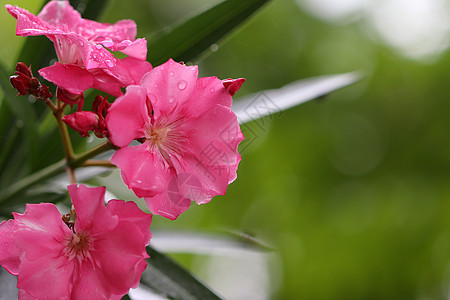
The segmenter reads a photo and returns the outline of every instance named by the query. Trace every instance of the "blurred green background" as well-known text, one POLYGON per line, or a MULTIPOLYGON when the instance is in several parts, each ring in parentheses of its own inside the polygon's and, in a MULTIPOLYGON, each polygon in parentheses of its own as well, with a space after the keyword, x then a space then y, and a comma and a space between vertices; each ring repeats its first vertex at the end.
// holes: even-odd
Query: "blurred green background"
MULTIPOLYGON (((274 117, 244 125, 250 139, 241 146, 242 157, 237 181, 230 185, 227 195, 214 198, 208 205, 194 205, 174 222, 155 216, 152 226, 154 232, 163 229, 215 232, 223 230, 245 232, 273 247, 275 251, 254 260, 223 255, 200 256, 182 255, 174 256, 217 290, 232 299, 449 299, 450 292, 450 53, 447 49, 450 35, 450 1, 393 1, 274 0, 242 27, 198 61, 201 76, 244 77, 248 80, 235 97, 279 87, 299 79, 315 76, 361 70, 366 74, 361 82, 334 93, 323 99, 304 104, 274 117)), ((135 19, 139 35, 151 39, 153 34, 174 22, 202 11, 219 1, 200 1, 112 0, 99 21, 112 22, 125 18, 135 19)), ((14 59, 23 39, 14 35, 15 22, 3 9, 0 13, 1 31, 0 59, 9 66, 14 66, 14 59)), ((41 1, 8 1, 37 13, 41 1)))

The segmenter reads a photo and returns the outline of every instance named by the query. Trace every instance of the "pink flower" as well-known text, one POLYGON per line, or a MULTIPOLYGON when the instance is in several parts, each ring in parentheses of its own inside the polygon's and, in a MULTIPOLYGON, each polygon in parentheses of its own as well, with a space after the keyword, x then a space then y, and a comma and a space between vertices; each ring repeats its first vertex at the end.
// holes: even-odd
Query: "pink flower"
POLYGON ((133 77, 123 78, 124 68, 134 67, 138 66, 146 72, 151 69, 151 65, 145 61, 147 52, 147 44, 145 39, 135 39, 136 33, 136 24, 131 20, 122 20, 112 25, 104 24, 81 18, 80 14, 70 6, 69 1, 50 1, 37 16, 19 7, 6 5, 8 12, 17 19, 16 34, 22 36, 32 36, 45 35, 54 43, 56 52, 60 63, 40 70, 41 76, 72 93, 77 94, 91 87, 99 89, 116 96, 121 94, 120 87, 136 83, 133 77), (104 46, 114 51, 120 51, 130 56, 124 60, 118 60, 104 46), (81 69, 74 74, 75 66, 81 69), (73 66, 63 68, 60 64, 73 66))
POLYGON ((141 274, 145 268, 147 255, 145 247, 149 242, 151 235, 149 230, 151 215, 145 214, 132 202, 126 202, 119 200, 111 200, 105 208, 104 201, 105 187, 89 188, 83 185, 69 185, 68 189, 74 205, 76 214, 76 223, 64 222, 57 208, 52 204, 47 203, 35 204, 27 204, 25 214, 13 213, 14 219, 0 223, 0 264, 12 274, 18 276, 19 296, 23 299, 120 299, 130 288, 138 286, 141 274))
POLYGON ((209 202, 213 196, 225 194, 228 184, 235 180, 237 167, 241 157, 236 149, 243 137, 236 116, 231 110, 232 98, 220 79, 213 77, 198 78, 197 66, 188 67, 170 60, 144 75, 140 85, 128 86, 125 94, 115 100, 108 112, 106 122, 112 143, 121 148, 112 157, 111 162, 120 168, 124 182, 139 197, 143 197, 152 213, 174 219, 189 207, 191 200, 199 204, 209 202), (127 147, 135 139, 143 144, 127 147))

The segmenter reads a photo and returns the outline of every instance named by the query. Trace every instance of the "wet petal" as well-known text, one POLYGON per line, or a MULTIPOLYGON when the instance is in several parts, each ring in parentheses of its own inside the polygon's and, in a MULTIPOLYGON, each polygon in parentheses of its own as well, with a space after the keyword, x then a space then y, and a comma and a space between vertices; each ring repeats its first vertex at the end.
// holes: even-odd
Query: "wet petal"
POLYGON ((128 86, 125 95, 122 96, 116 99, 108 111, 106 122, 111 141, 115 145, 121 147, 127 146, 132 140, 144 137, 145 136, 144 129, 145 125, 150 123, 150 118, 148 114, 146 90, 139 86, 128 86))

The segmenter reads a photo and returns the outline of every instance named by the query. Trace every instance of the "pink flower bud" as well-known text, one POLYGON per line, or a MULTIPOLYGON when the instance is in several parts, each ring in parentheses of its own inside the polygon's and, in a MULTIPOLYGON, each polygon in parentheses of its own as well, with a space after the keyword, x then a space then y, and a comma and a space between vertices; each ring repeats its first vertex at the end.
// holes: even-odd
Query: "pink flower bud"
POLYGON ((99 119, 98 115, 93 112, 87 111, 80 111, 64 116, 62 119, 65 123, 73 129, 79 132, 81 136, 85 137, 89 136, 88 132, 97 129, 99 124, 99 119))

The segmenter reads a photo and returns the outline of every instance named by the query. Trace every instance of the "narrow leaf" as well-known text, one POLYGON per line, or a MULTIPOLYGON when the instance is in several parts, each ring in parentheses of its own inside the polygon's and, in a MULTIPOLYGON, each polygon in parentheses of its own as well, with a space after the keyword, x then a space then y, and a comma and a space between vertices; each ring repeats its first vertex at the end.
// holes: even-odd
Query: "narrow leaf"
POLYGON ((147 247, 150 257, 147 269, 142 273, 141 284, 147 286, 157 293, 170 299, 184 299, 188 300, 201 299, 205 300, 214 299, 222 299, 209 289, 186 270, 178 264, 163 254, 157 251, 151 247, 147 247))
POLYGON ((171 58, 177 61, 191 61, 212 45, 228 34, 235 28, 249 17, 269 0, 226 0, 212 8, 188 20, 183 23, 163 31, 149 39, 149 61, 154 65, 159 65, 171 58))
POLYGON ((259 93, 249 95, 235 101, 232 106, 232 110, 237 114, 240 125, 272 114, 276 114, 292 107, 303 103, 326 95, 331 92, 355 83, 360 80, 362 76, 355 72, 333 75, 329 75, 312 78, 296 81, 278 89, 267 90, 259 93))
POLYGON ((212 234, 195 232, 177 231, 165 231, 152 231, 152 245, 164 252, 179 253, 186 253, 212 255, 218 254, 235 255, 251 252, 260 252, 271 251, 273 249, 254 238, 247 235, 234 233, 220 234, 212 234))
MULTIPOLYGON (((37 160, 39 155, 38 150, 39 145, 38 141, 37 122, 36 114, 33 110, 30 104, 25 97, 17 97, 14 90, 9 81, 9 76, 12 75, 5 67, 4 65, 0 63, 0 88, 4 95, 3 101, 16 118, 15 125, 21 129, 24 141, 28 150, 27 156, 28 154, 31 159, 29 161, 37 160)), ((10 151, 14 151, 16 149, 9 149, 10 151)))

